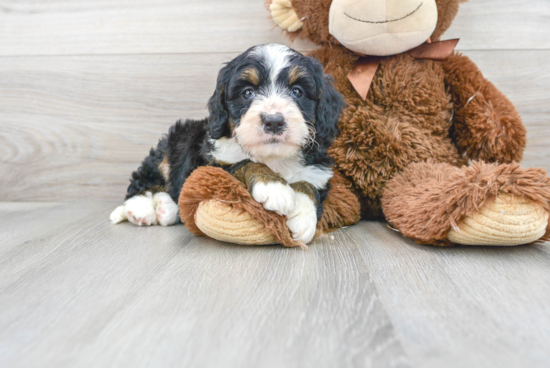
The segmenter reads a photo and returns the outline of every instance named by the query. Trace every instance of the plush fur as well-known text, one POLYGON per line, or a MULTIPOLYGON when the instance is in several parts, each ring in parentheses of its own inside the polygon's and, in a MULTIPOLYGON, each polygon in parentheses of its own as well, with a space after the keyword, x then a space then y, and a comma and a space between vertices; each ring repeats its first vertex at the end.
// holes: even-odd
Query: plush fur
POLYGON ((459 154, 473 160, 482 160, 488 162, 499 162, 504 163, 521 161, 526 143, 526 130, 521 121, 520 115, 507 98, 490 82, 485 79, 472 61, 463 55, 455 54, 442 64, 445 75, 445 83, 452 97, 454 107, 458 106, 462 107, 453 111, 453 124, 450 131, 451 138, 459 150, 459 154))
POLYGON ((351 183, 340 174, 336 172, 330 181, 331 187, 323 206, 322 216, 319 221, 317 226, 318 232, 317 236, 329 232, 334 231, 343 227, 355 224, 360 221, 360 206, 354 194, 350 192, 351 183))
POLYGON ((168 192, 176 203, 184 182, 194 169, 209 163, 211 146, 207 140, 207 119, 203 120, 196 120, 179 121, 169 129, 168 134, 158 142, 157 149, 151 149, 149 156, 145 158, 141 165, 132 175, 131 181, 127 191, 126 200, 147 191, 159 192, 168 192))
MULTIPOLYGON (((333 0, 292 0, 292 6, 303 23, 303 27, 297 31, 287 34, 290 39, 294 40, 298 38, 307 39, 317 44, 340 44, 329 32, 329 11, 333 0)), ((459 9, 459 4, 468 0, 436 0, 438 11, 438 20, 436 28, 431 37, 433 41, 439 40, 442 35, 451 25, 459 9)), ((271 0, 265 0, 266 8, 271 4, 271 0)))
MULTIPOLYGON (((515 163, 501 165, 475 162, 468 167, 460 169, 445 163, 424 162, 411 164, 404 170, 396 175, 386 186, 382 200, 385 216, 390 223, 406 236, 416 239, 420 242, 441 245, 451 245, 446 236, 451 227, 456 229, 457 225, 464 216, 472 214, 497 195, 501 193, 511 194, 518 197, 528 198, 550 212, 550 179, 542 169, 523 169, 515 163)), ((546 234, 542 241, 550 238, 550 222, 546 234)))
MULTIPOLYGON (((509 100, 484 77, 472 61, 458 52, 443 62, 414 58, 406 54, 383 57, 365 101, 360 97, 348 79, 349 73, 360 56, 342 46, 329 32, 328 15, 332 0, 291 0, 292 7, 303 24, 297 32, 287 33, 289 39, 304 38, 321 46, 310 54, 319 59, 325 68, 325 72, 333 76, 338 90, 345 96, 347 106, 340 117, 340 133, 329 150, 338 171, 350 181, 361 205, 362 218, 388 218, 400 232, 423 243, 448 244, 445 239, 453 223, 457 223, 460 217, 473 211, 499 192, 527 197, 547 208, 550 197, 547 177, 539 170, 522 171, 512 162, 520 162, 526 143, 526 130, 517 111, 509 100), (480 173, 492 183, 489 190, 472 190, 471 185, 477 189, 475 173, 480 173), (431 189, 435 180, 432 176, 437 176, 437 185, 453 187, 451 191, 442 190, 436 193, 420 195, 419 191, 431 189), (489 166, 480 163, 467 166, 472 159, 497 164, 489 166), (430 211, 436 211, 440 216, 434 220, 426 221, 430 211), (463 198, 469 195, 475 196, 467 201, 463 198)), ((438 41, 451 24, 463 0, 437 0, 439 16, 437 26, 431 37, 432 41, 438 41)))
POLYGON ((183 187, 179 201, 180 216, 182 221, 193 234, 200 236, 205 236, 195 223, 195 215, 200 203, 207 200, 214 200, 223 201, 231 204, 231 206, 241 209, 250 213, 267 229, 272 232, 280 243, 288 247, 296 247, 300 244, 293 240, 292 236, 285 223, 284 217, 272 211, 266 211, 259 203, 254 200, 245 186, 241 182, 225 171, 220 168, 206 166, 197 170, 188 178, 185 186, 183 187))
MULTIPOLYGON (((286 224, 285 218, 271 211, 266 211, 259 203, 254 200, 242 182, 220 168, 204 166, 194 171, 188 179, 182 190, 179 200, 179 210, 182 221, 193 234, 200 236, 204 235, 195 223, 195 216, 200 203, 209 200, 216 200, 228 204, 232 207, 249 212, 270 232, 275 235, 278 242, 287 247, 297 247, 303 245, 299 242, 295 241, 286 224)), ((337 173, 330 181, 330 188, 327 199, 323 205, 322 216, 317 224, 317 236, 321 235, 345 226, 351 225, 359 221, 359 205, 349 191, 349 183, 337 173)))
POLYGON ((332 168, 333 162, 327 151, 337 133, 338 118, 343 106, 343 98, 332 85, 332 79, 323 73, 322 65, 315 59, 304 56, 285 46, 273 44, 252 47, 227 64, 219 73, 216 89, 208 103, 210 116, 206 119, 177 122, 133 174, 126 198, 128 204, 142 203, 147 209, 129 212, 118 208, 111 218, 114 223, 127 219, 139 226, 160 223, 170 225, 173 221, 161 221, 153 216, 157 205, 152 201, 156 192, 168 192, 173 202, 177 202, 184 184, 191 173, 199 167, 208 165, 221 167, 244 183, 254 199, 263 204, 264 208, 288 217, 288 225, 293 234, 306 243, 313 237, 317 220, 321 218, 324 202, 330 188, 329 181, 333 174, 332 168), (311 225, 301 225, 305 221, 311 225), (136 196, 144 197, 137 201, 136 196))

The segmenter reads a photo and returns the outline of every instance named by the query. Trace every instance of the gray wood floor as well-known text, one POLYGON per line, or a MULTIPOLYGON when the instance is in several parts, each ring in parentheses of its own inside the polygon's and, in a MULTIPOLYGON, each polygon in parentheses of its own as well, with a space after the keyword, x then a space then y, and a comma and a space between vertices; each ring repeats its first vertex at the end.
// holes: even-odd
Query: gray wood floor
MULTIPOLYGON (((289 43, 270 22, 262 0, 87 0, 26 1, 0 0, 0 367, 480 367, 550 367, 550 243, 513 248, 439 248, 416 245, 378 222, 363 222, 316 241, 308 250, 235 246, 192 236, 183 226, 139 228, 126 224, 111 226, 107 214, 122 200, 129 175, 154 143, 177 118, 202 118, 220 65, 253 44, 273 42, 289 43)), ((550 168, 550 1, 473 0, 464 4, 446 38, 461 37, 459 49, 474 60, 486 76, 516 104, 527 126, 529 142, 523 165, 550 168)), ((314 46, 303 41, 292 46, 304 52, 314 46)))
POLYGON ((190 235, 183 226, 139 228, 127 224, 112 226, 105 220, 115 203, 26 203, 0 203, 0 334, 0 366, 5 367, 177 367, 544 367, 549 365, 550 248, 544 245, 497 249, 475 248, 444 249, 417 245, 388 230, 384 223, 365 222, 318 241, 307 251, 277 247, 233 246, 190 235))

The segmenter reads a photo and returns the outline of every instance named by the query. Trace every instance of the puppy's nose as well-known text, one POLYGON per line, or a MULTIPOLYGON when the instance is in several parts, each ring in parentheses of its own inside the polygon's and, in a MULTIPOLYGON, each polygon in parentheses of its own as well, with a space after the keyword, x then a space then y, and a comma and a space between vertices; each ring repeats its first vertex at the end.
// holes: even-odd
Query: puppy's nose
POLYGON ((275 114, 262 114, 261 116, 263 125, 266 132, 273 134, 280 134, 284 129, 286 125, 283 114, 279 112, 275 114))

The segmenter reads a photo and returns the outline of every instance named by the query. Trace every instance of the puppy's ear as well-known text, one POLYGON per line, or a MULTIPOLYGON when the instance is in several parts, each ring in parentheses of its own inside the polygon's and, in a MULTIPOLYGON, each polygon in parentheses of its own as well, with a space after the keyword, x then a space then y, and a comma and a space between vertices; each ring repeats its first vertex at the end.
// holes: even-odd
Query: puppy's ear
POLYGON ((226 95, 232 68, 229 63, 219 73, 217 81, 216 90, 209 100, 208 105, 209 114, 208 123, 208 130, 211 138, 216 139, 230 136, 229 121, 229 114, 226 102, 226 95))
POLYGON ((344 98, 336 89, 333 84, 333 79, 328 75, 322 74, 322 79, 320 93, 320 98, 317 107, 315 128, 318 141, 328 148, 338 133, 338 122, 340 114, 345 105, 344 98))

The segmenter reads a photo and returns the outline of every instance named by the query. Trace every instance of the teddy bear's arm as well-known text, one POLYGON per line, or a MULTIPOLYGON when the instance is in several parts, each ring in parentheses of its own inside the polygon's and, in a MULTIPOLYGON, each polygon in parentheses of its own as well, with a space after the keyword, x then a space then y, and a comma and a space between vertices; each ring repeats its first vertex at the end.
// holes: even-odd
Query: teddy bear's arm
POLYGON ((445 81, 453 99, 453 123, 451 129, 451 137, 459 149, 460 153, 472 160, 481 160, 487 162, 493 162, 508 163, 521 160, 526 143, 526 130, 522 123, 521 117, 511 102, 492 83, 485 79, 479 69, 468 57, 455 53, 444 63, 445 81))
POLYGON ((229 172, 237 179, 245 184, 252 197, 259 203, 261 203, 266 210, 273 211, 281 215, 289 215, 295 206, 295 193, 284 178, 270 169, 266 164, 256 163, 249 160, 245 160, 240 163, 231 166, 229 172))
POLYGON ((294 189, 294 191, 298 193, 302 193, 308 196, 315 204, 319 204, 320 200, 320 194, 318 189, 313 185, 305 181, 299 181, 301 182, 296 182, 289 185, 294 189))
MULTIPOLYGON (((322 206, 323 202, 321 196, 320 190, 319 190, 313 185, 305 181, 301 181, 290 184, 291 188, 297 193, 305 194, 311 201, 316 208, 317 220, 321 218, 323 210, 322 206)), ((324 190, 322 194, 326 198, 328 191, 324 190)))
POLYGON ((249 160, 245 160, 241 162, 233 165, 228 170, 233 176, 244 184, 250 191, 258 182, 269 183, 271 182, 276 183, 287 184, 286 180, 272 170, 264 164, 259 163, 255 163, 249 160))

